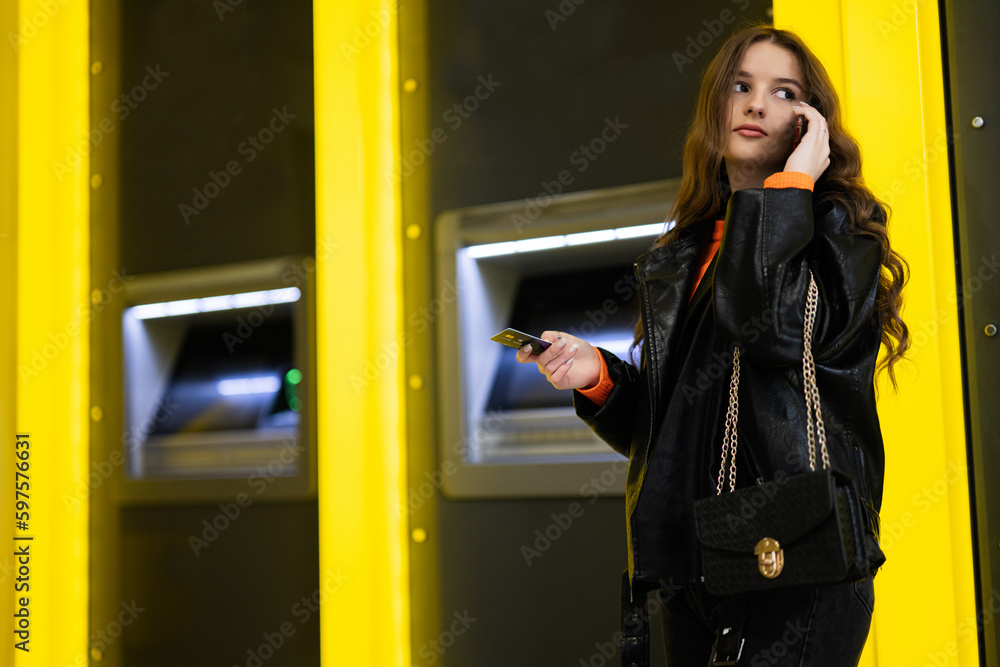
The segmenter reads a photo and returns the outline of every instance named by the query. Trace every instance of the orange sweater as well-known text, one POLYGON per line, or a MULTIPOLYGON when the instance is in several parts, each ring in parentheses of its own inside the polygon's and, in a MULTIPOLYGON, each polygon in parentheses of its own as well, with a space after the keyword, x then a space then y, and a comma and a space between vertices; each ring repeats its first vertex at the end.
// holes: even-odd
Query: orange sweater
MULTIPOLYGON (((764 188, 796 188, 814 190, 814 181, 809 175, 801 172, 778 172, 765 179, 764 188)), ((689 297, 690 301, 720 245, 724 228, 724 220, 717 220, 713 234, 702 255, 701 263, 689 297)), ((609 376, 606 362, 602 354, 600 358, 601 366, 599 378, 597 384, 590 388, 578 390, 597 406, 603 405, 613 387, 613 382, 609 376)))

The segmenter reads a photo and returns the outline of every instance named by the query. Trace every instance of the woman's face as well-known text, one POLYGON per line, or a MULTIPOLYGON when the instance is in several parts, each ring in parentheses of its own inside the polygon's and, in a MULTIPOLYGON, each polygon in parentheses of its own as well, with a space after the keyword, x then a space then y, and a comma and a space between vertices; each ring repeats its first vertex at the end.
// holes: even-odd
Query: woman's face
POLYGON ((728 137, 724 151, 731 180, 735 175, 732 170, 736 168, 745 176, 766 176, 782 169, 793 148, 794 126, 797 118, 791 109, 804 98, 801 69, 797 59, 789 50, 768 41, 753 43, 746 51, 730 91, 729 117, 727 125, 728 137))

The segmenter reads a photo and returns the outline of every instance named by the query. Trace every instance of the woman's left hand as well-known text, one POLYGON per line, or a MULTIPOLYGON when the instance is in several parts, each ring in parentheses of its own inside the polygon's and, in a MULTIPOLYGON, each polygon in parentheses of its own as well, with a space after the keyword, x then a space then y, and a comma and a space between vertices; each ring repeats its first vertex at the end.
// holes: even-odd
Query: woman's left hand
POLYGON ((800 102, 800 106, 791 108, 796 115, 804 117, 807 122, 806 132, 802 136, 798 145, 787 159, 784 170, 801 172, 809 174, 816 182, 830 164, 830 157, 829 136, 826 119, 813 107, 804 102, 800 102))

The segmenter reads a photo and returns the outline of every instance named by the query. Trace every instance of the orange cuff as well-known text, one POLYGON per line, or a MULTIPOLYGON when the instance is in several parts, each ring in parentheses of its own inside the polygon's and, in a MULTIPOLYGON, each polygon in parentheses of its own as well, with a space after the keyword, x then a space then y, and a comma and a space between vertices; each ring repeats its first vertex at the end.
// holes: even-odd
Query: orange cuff
POLYGON ((764 188, 795 188, 813 190, 815 182, 813 178, 806 173, 794 171, 783 171, 774 173, 764 181, 764 188))
POLYGON ((596 405, 602 406, 613 388, 614 384, 609 375, 606 361, 603 355, 599 353, 600 357, 601 367, 598 382, 594 387, 587 389, 583 389, 577 390, 583 395, 596 405))

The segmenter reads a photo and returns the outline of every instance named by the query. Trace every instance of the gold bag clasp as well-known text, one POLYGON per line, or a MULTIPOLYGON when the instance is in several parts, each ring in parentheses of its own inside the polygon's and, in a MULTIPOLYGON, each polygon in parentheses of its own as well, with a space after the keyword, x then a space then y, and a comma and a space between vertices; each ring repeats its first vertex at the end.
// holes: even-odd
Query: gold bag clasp
POLYGON ((776 578, 782 571, 784 563, 784 555, 783 550, 777 540, 767 537, 758 542, 755 548, 754 552, 758 559, 758 568, 760 572, 765 578, 772 579, 776 578))

